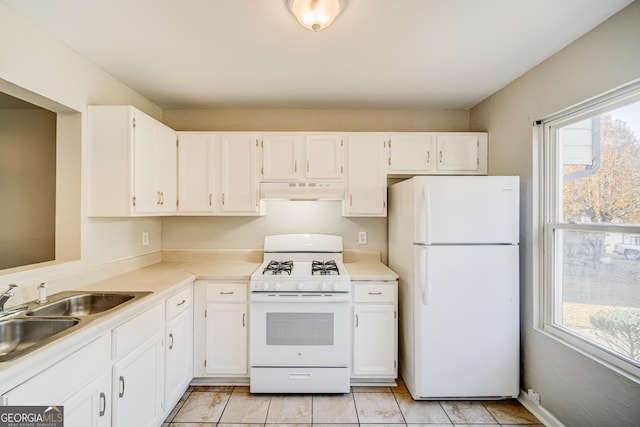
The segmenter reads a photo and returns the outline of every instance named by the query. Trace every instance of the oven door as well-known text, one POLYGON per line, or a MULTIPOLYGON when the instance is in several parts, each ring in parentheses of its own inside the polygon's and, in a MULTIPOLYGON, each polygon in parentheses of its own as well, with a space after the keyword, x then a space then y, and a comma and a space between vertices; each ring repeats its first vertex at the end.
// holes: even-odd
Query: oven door
POLYGON ((350 355, 350 294, 323 295, 319 294, 265 294, 255 293, 251 295, 250 338, 250 363, 252 367, 296 366, 317 367, 349 367, 350 355))

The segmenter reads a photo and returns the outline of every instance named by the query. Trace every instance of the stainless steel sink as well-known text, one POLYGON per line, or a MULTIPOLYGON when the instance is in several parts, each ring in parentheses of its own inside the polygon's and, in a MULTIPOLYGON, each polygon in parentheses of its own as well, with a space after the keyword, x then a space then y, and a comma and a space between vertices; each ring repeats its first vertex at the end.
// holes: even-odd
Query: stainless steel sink
POLYGON ((59 335, 80 323, 80 319, 70 318, 67 319, 15 318, 0 322, 0 362, 11 360, 56 339, 59 335))
POLYGON ((111 311, 122 307, 153 292, 100 292, 78 291, 65 291, 50 296, 48 302, 42 304, 32 301, 23 306, 3 312, 5 319, 0 319, 0 362, 10 361, 52 342, 86 325, 111 311))
POLYGON ((95 315, 112 309, 122 304, 135 298, 137 295, 130 293, 82 293, 84 294, 71 295, 58 300, 46 304, 40 307, 29 310, 26 314, 28 316, 67 316, 76 317, 95 315))

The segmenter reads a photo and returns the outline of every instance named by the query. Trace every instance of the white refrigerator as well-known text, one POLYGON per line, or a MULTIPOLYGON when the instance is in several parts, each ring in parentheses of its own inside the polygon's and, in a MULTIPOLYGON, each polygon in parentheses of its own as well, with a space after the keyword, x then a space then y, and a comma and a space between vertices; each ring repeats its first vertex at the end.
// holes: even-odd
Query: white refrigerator
POLYGON ((419 176, 389 186, 389 266, 399 275, 400 351, 400 373, 414 399, 486 399, 516 397, 519 392, 519 178, 513 176, 419 176))

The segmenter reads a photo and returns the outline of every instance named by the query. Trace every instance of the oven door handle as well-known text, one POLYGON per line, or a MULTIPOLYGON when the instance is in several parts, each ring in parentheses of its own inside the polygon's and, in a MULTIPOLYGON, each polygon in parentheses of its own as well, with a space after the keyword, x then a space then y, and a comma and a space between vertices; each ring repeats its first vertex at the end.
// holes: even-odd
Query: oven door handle
POLYGON ((335 303, 350 302, 351 298, 350 294, 314 295, 290 295, 266 294, 252 293, 250 297, 250 302, 265 303, 298 303, 296 304, 305 303, 335 303))

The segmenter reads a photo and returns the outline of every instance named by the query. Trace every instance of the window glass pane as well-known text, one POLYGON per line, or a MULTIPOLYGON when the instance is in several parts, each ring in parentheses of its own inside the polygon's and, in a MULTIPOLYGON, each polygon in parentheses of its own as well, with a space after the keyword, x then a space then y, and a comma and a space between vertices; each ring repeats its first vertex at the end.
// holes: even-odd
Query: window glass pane
POLYGON ((572 230, 556 230, 555 240, 559 255, 556 277, 554 312, 554 323, 635 361, 640 361, 640 261, 637 255, 629 256, 624 249, 640 251, 640 235, 626 235, 621 233, 572 230), (622 245, 623 241, 636 242, 622 245))
POLYGON ((558 134, 561 150, 563 183, 559 218, 561 222, 631 224, 640 224, 640 101, 635 103, 558 128, 558 134))

